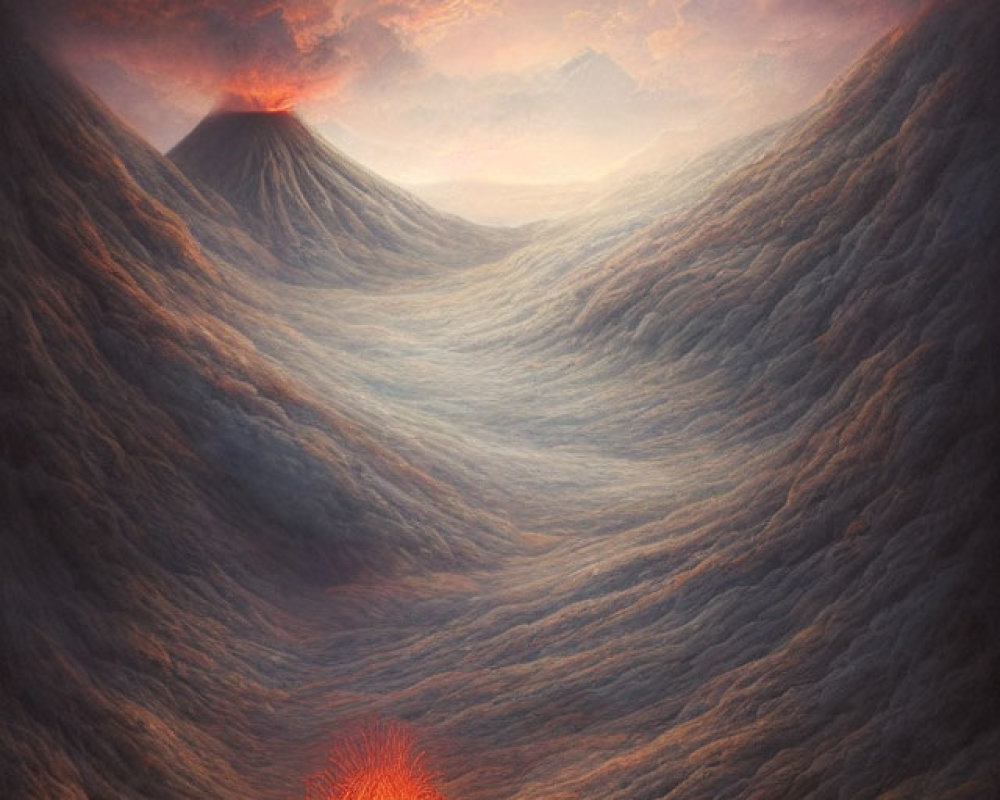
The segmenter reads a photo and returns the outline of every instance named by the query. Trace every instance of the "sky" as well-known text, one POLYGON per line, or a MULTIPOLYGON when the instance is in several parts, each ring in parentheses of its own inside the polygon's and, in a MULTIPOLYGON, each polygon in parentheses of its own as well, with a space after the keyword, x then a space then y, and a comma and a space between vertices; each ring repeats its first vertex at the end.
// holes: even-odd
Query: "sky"
POLYGON ((150 142, 165 151, 212 109, 294 109, 311 125, 347 153, 388 178, 407 184, 464 181, 549 184, 593 180, 620 167, 638 152, 653 150, 661 160, 680 162, 727 138, 756 129, 808 107, 873 41, 918 13, 920 0, 390 0, 35 0, 23 3, 26 16, 68 66, 150 142))

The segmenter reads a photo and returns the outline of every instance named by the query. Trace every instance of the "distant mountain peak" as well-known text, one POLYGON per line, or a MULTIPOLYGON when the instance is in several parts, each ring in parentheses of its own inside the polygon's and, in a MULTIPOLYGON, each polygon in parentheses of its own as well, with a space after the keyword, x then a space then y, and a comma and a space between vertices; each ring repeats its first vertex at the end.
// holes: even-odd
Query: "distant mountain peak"
POLYGON ((588 46, 556 70, 553 75, 557 84, 566 92, 573 94, 614 96, 621 94, 630 94, 638 88, 635 79, 608 53, 596 50, 588 46))
POLYGON ((568 61, 564 64, 564 68, 570 67, 574 65, 583 63, 594 58, 600 59, 601 58, 609 59, 610 57, 605 53, 596 50, 592 47, 588 45, 582 49, 568 61))
POLYGON ((563 64, 558 71, 565 76, 584 70, 612 70, 616 72, 627 73, 610 54, 600 51, 588 46, 563 64))

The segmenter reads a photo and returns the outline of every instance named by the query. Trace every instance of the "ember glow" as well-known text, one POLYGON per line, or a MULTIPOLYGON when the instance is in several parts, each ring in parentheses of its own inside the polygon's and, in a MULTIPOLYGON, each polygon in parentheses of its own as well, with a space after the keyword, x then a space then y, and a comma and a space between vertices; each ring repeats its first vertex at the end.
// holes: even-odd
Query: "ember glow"
POLYGON ((433 786, 434 773, 426 766, 424 754, 417 749, 414 736, 410 730, 399 723, 376 721, 363 724, 338 738, 331 747, 326 768, 309 780, 306 796, 307 800, 444 800, 433 786))
POLYGON ((251 71, 235 76, 225 84, 222 98, 219 104, 220 108, 229 111, 279 112, 293 110, 303 93, 302 87, 292 83, 271 79, 257 71, 251 71))

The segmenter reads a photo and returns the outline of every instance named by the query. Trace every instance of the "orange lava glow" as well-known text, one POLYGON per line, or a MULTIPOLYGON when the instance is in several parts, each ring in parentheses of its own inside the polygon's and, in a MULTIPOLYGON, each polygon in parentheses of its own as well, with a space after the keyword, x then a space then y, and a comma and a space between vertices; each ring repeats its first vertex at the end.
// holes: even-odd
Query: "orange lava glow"
POLYGON ((293 109, 302 92, 302 87, 295 84, 264 75, 256 71, 249 71, 230 78, 224 87, 224 97, 221 105, 228 111, 287 112, 293 109))
POLYGON ((354 731, 336 740, 330 749, 325 769, 309 779, 305 800, 444 800, 433 786, 435 775, 426 765, 424 754, 417 750, 412 732, 396 722, 372 722, 360 726, 354 731))

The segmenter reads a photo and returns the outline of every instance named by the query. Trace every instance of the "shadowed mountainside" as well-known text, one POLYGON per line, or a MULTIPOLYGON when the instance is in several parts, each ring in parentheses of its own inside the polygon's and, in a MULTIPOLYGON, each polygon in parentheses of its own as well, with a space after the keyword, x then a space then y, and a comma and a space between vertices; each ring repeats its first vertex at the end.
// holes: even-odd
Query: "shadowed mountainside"
POLYGON ((294 670, 290 665, 307 624, 287 613, 323 587, 369 575, 475 563, 507 544, 508 532, 490 513, 468 508, 455 490, 408 464, 286 375, 225 319, 255 313, 246 303, 247 283, 220 255, 210 260, 196 238, 240 260, 254 274, 280 267, 273 257, 212 210, 175 168, 108 117, 106 111, 7 31, 0 60, 0 207, 3 213, 0 318, 2 328, 0 446, 3 724, 0 739, 0 795, 12 798, 57 796, 238 797, 281 794, 288 786, 287 770, 272 756, 286 728, 272 710, 294 670))

